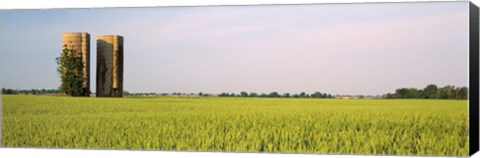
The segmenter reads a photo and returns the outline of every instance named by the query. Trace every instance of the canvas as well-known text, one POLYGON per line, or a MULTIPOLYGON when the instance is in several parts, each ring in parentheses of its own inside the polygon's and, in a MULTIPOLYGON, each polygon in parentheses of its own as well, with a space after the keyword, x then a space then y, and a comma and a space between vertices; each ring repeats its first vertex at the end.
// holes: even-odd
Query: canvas
POLYGON ((478 151, 478 8, 470 2, 376 3, 224 6, 113 8, 26 10, 1 10, 2 120, 2 147, 142 150, 277 153, 427 156, 468 156, 478 151))

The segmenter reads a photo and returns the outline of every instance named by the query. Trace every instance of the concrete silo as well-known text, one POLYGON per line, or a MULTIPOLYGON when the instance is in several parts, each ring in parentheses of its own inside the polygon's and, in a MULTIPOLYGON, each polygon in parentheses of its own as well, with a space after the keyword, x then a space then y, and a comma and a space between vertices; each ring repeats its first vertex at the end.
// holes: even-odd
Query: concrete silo
POLYGON ((118 35, 104 35, 102 36, 97 36, 97 56, 96 95, 98 97, 123 97, 123 37, 118 35))
POLYGON ((90 36, 88 33, 84 32, 67 32, 62 34, 62 51, 65 46, 69 49, 74 49, 76 53, 75 55, 77 56, 81 56, 82 57, 83 67, 83 76, 84 80, 82 86, 84 92, 83 96, 89 96, 90 94, 90 36))

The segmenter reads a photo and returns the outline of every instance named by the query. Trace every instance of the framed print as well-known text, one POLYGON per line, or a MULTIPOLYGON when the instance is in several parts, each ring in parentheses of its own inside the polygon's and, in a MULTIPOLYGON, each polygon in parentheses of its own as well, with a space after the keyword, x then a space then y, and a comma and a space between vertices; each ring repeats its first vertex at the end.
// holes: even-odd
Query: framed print
POLYGON ((193 6, 68 9, 2 9, 0 16, 2 20, 0 33, 2 106, 1 145, 6 148, 87 149, 195 152, 306 154, 429 156, 470 156, 479 150, 479 91, 478 6, 468 1, 443 2, 357 3, 341 4, 253 5, 193 6))

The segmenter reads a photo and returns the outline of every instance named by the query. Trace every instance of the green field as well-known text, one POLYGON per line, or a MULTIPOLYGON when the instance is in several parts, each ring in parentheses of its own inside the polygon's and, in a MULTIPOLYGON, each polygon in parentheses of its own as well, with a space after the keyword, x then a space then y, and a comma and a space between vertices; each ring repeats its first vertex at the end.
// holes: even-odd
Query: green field
POLYGON ((47 96, 3 95, 3 113, 2 126, 3 146, 12 147, 123 149, 194 151, 261 152, 339 154, 374 154, 460 156, 468 156, 468 116, 466 100, 408 100, 330 99, 252 98, 181 97, 131 98, 82 98, 47 96))

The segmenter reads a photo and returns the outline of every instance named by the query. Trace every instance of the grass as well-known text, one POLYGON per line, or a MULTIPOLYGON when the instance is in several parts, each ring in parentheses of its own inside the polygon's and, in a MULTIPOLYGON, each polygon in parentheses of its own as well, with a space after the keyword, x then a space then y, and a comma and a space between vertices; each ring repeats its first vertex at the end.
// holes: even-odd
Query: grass
POLYGON ((126 149, 192 151, 254 152, 307 153, 334 154, 418 155, 431 156, 468 156, 468 117, 466 100, 379 100, 358 99, 354 100, 330 99, 253 98, 180 97, 136 98, 80 98, 47 96, 3 95, 2 145, 8 147, 84 148, 107 149, 126 149))

